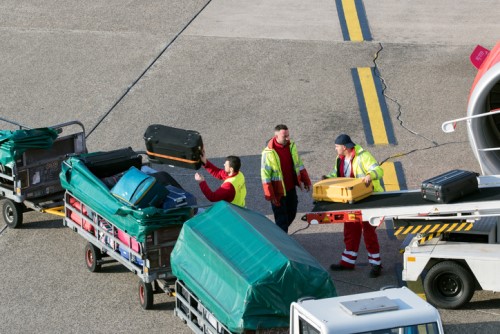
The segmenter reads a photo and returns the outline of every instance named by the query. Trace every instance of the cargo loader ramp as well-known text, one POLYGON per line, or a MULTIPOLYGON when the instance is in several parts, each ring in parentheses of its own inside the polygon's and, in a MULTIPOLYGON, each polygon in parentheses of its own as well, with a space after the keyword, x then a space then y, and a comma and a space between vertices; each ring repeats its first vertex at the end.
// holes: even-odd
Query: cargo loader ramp
POLYGON ((352 204, 331 202, 316 202, 312 212, 305 214, 301 219, 311 224, 349 223, 367 221, 373 226, 378 226, 385 222, 391 221, 394 225, 395 235, 399 237, 410 234, 420 234, 426 237, 438 235, 445 232, 464 231, 471 229, 474 222, 484 217, 491 217, 500 216, 500 184, 495 177, 480 177, 479 191, 464 197, 452 203, 444 204, 436 203, 423 199, 419 190, 399 191, 380 193, 376 193, 361 201, 352 204))

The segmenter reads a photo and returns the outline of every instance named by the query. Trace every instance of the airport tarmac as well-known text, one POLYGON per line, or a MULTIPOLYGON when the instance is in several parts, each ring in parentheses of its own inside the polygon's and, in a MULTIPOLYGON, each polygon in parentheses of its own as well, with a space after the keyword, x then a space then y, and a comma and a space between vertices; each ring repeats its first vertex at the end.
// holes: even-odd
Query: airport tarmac
MULTIPOLYGON (((476 73, 468 58, 477 43, 491 49, 498 41, 500 3, 490 0, 469 2, 445 0, 362 2, 372 40, 357 42, 345 40, 337 2, 321 0, 232 1, 101 1, 74 2, 19 0, 0 0, 0 116, 31 127, 48 126, 76 119, 85 124, 89 151, 108 150, 129 146, 144 151, 143 133, 148 125, 157 123, 200 131, 210 160, 220 166, 227 155, 241 155, 248 188, 247 207, 272 218, 270 205, 263 198, 260 177, 260 154, 276 123, 286 123, 314 183, 330 170, 335 157, 332 140, 340 133, 349 133, 355 142, 369 149, 378 160, 401 163, 407 189, 416 189, 422 180, 455 168, 479 171, 463 125, 450 135, 441 132, 441 122, 465 116, 469 91, 476 73), (368 145, 352 75, 352 69, 377 67, 395 141, 386 145, 368 145)), ((101 273, 89 273, 84 263, 85 240, 62 225, 61 219, 51 215, 28 212, 22 229, 7 229, 0 222, 0 320, 0 333, 97 333, 106 332, 191 333, 173 313, 173 297, 156 294, 154 310, 142 311, 137 300, 138 278, 119 265, 107 265, 101 273)), ((331 273, 340 295, 376 290, 386 285, 400 285, 402 258, 398 251, 400 243, 382 225, 378 231, 382 250, 383 276, 368 280, 369 265, 362 245, 357 269, 351 273, 331 273)), ((463 310, 439 310, 447 333, 496 333, 500 331, 500 301, 495 293, 479 292, 463 310)), ((308 226, 297 217, 289 233, 326 267, 338 259, 343 248, 342 225, 308 226)), ((191 170, 157 166, 170 172, 185 188, 195 194, 203 205, 208 204, 199 190, 191 170)), ((299 193, 299 216, 313 207, 310 193, 299 193)), ((208 180, 213 189, 219 182, 208 180)))

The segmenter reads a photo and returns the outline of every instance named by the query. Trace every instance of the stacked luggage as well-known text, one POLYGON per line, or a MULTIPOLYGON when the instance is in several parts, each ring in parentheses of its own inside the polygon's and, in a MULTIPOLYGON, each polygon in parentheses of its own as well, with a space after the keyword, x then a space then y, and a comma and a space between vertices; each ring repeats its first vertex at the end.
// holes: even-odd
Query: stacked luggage
POLYGON ((142 164, 142 157, 130 148, 118 150, 70 156, 64 162, 59 175, 61 184, 66 191, 65 198, 65 215, 64 224, 85 238, 88 242, 85 252, 86 265, 90 271, 99 271, 102 263, 107 263, 100 258, 110 257, 122 264, 140 277, 140 298, 141 306, 146 309, 152 306, 153 294, 153 285, 168 292, 169 282, 174 280, 170 263, 170 256, 184 222, 193 216, 196 199, 192 195, 180 188, 179 184, 166 172, 158 172, 142 164))

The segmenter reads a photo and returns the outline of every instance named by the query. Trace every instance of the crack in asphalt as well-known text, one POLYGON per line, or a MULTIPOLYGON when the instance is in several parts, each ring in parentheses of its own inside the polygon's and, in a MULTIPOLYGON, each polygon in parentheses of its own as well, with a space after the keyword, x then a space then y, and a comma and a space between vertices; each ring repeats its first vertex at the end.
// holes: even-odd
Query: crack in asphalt
POLYGON ((432 146, 410 150, 410 151, 397 154, 388 157, 384 159, 380 162, 380 165, 387 161, 391 159, 408 155, 415 152, 420 151, 431 149, 446 145, 453 144, 464 143, 463 141, 459 142, 449 142, 441 144, 411 129, 405 125, 402 119, 403 112, 402 111, 402 106, 397 99, 393 98, 386 94, 386 90, 388 87, 384 79, 381 75, 377 62, 380 52, 384 49, 382 43, 379 43, 379 48, 376 53, 373 59, 374 67, 374 72, 376 76, 380 79, 382 86, 382 93, 385 98, 390 101, 397 105, 397 114, 396 118, 400 126, 409 132, 424 139, 432 144, 432 146))

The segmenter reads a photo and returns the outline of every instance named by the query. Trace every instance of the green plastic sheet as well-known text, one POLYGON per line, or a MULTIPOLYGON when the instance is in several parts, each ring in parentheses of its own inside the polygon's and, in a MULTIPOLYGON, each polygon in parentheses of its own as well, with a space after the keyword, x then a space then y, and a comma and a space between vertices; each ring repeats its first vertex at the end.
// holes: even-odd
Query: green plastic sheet
POLYGON ((38 128, 36 129, 16 130, 12 131, 8 130, 0 130, 0 164, 12 168, 16 160, 21 157, 24 152, 29 149, 48 149, 52 147, 54 141, 58 135, 56 131, 50 128, 38 128))
POLYGON ((285 233, 266 217, 256 212, 221 201, 206 211, 192 218, 184 224, 171 256, 171 262, 174 275, 184 283, 218 319, 234 333, 241 333, 245 330, 288 327, 290 304, 302 297, 328 298, 336 296, 335 286, 328 272, 297 242, 285 233))
POLYGON ((165 210, 154 207, 150 207, 142 209, 137 209, 125 205, 112 195, 106 185, 91 172, 79 158, 89 155, 87 154, 79 156, 74 156, 67 159, 63 162, 60 175, 59 174, 62 187, 70 192, 89 207, 122 230, 134 237, 140 242, 144 242, 147 235, 155 230, 167 225, 182 224, 191 217, 193 216, 193 208, 187 207, 165 210))

